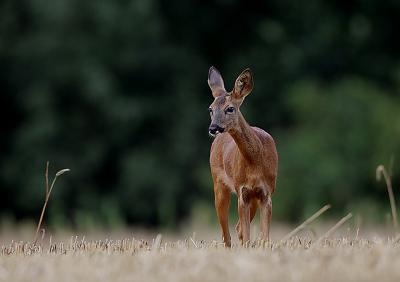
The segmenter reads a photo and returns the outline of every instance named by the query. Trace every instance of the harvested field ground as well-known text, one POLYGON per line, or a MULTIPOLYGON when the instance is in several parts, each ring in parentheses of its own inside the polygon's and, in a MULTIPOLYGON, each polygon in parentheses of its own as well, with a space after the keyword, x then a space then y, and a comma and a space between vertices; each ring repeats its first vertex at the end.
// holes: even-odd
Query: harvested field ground
POLYGON ((400 281, 400 241, 389 237, 378 236, 369 239, 344 237, 317 241, 307 236, 301 237, 294 237, 287 241, 255 242, 247 249, 234 245, 232 249, 227 249, 220 242, 194 240, 190 237, 181 241, 164 240, 161 236, 146 241, 130 238, 119 240, 88 240, 74 236, 65 240, 40 242, 37 246, 24 242, 11 242, 2 246, 0 257, 0 281, 169 281, 381 281, 400 281))

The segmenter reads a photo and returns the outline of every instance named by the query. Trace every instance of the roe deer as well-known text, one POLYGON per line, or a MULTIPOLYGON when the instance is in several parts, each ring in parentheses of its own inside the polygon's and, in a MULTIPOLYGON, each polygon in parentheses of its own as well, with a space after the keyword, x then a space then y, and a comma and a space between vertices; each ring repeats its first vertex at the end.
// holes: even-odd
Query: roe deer
POLYGON ((272 203, 271 196, 275 189, 277 175, 278 157, 274 140, 269 134, 259 128, 249 126, 239 109, 245 97, 253 90, 253 79, 250 69, 244 70, 238 77, 231 92, 225 90, 223 79, 216 68, 212 67, 209 70, 208 81, 214 100, 209 109, 211 120, 211 124, 209 128, 209 134, 215 138, 211 146, 210 159, 210 167, 214 185, 215 205, 217 214, 222 230, 222 239, 227 247, 231 247, 231 240, 228 223, 228 214, 230 198, 230 192, 236 193, 238 197, 238 208, 239 218, 236 228, 239 239, 243 245, 247 245, 250 240, 250 223, 254 217, 259 205, 260 209, 261 240, 269 240, 269 227, 272 214, 272 203))

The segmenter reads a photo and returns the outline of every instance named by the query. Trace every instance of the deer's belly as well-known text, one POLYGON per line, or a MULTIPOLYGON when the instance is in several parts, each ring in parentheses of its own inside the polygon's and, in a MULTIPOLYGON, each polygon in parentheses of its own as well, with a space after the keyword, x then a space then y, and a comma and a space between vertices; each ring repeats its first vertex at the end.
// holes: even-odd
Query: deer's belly
POLYGON ((233 176, 229 176, 226 172, 226 171, 221 170, 219 173, 220 179, 230 190, 232 192, 236 194, 237 194, 239 190, 243 187, 245 187, 251 190, 254 189, 260 189, 265 190, 267 189, 267 185, 265 181, 263 181, 262 177, 261 177, 257 175, 247 175, 244 179, 239 177, 240 178, 236 178, 233 176))

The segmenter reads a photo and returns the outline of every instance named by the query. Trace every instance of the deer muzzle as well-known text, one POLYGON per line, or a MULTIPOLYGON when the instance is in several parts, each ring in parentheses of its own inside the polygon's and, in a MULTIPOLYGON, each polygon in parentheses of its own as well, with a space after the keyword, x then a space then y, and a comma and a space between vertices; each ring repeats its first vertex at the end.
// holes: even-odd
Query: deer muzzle
POLYGON ((211 124, 209 128, 209 134, 210 136, 215 137, 217 134, 222 133, 224 132, 224 128, 221 127, 215 124, 211 124))

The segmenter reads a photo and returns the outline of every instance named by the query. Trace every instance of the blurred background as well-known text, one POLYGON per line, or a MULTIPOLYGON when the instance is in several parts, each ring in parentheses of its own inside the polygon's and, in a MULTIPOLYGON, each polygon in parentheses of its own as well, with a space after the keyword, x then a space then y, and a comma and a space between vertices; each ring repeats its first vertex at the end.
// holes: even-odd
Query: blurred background
MULTIPOLYGON (((109 229, 139 226, 174 230, 189 220, 216 225, 212 184, 208 162, 211 140, 208 135, 209 118, 208 109, 212 97, 206 81, 209 67, 214 64, 221 72, 229 91, 238 74, 249 66, 254 72, 255 88, 241 108, 247 121, 266 130, 275 138, 280 158, 277 189, 273 197, 273 222, 297 223, 325 204, 332 204, 331 217, 336 218, 350 211, 369 222, 382 223, 387 221, 390 208, 384 183, 375 180, 375 169, 380 163, 391 169, 396 197, 400 181, 400 43, 398 32, 400 25, 400 1, 357 0, 335 1, 311 0, 306 2, 282 0, 258 1, 221 0, 217 1, 147 0, 106 1, 48 0, 25 1, 3 0, 0 4, 0 102, 2 114, 0 148, 0 221, 5 224, 37 220, 45 198, 44 174, 46 161, 50 161, 50 176, 63 167, 72 170, 58 179, 52 193, 44 223, 54 228, 109 229)), ((233 215, 237 206, 233 201, 231 206, 233 215)))

